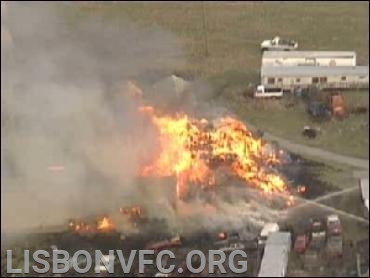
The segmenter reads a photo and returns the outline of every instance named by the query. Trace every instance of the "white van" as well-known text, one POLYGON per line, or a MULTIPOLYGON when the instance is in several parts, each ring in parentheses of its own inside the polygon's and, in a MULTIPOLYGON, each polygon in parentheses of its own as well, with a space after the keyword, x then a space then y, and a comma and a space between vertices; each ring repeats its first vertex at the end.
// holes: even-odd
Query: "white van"
POLYGON ((254 97, 257 98, 279 98, 283 97, 283 89, 281 88, 265 88, 265 86, 263 85, 258 85, 257 88, 254 93, 254 97))

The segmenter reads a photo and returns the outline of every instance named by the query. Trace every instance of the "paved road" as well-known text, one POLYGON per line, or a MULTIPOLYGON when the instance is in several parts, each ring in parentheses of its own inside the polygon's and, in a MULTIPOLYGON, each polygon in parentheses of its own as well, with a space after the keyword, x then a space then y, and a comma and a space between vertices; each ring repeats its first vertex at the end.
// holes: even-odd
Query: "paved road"
POLYGON ((290 141, 270 134, 266 132, 264 134, 264 138, 270 141, 274 140, 278 142, 280 146, 294 153, 311 156, 312 157, 316 157, 328 161, 333 161, 342 164, 346 164, 358 168, 369 169, 369 159, 362 159, 341 155, 317 148, 295 143, 290 141))

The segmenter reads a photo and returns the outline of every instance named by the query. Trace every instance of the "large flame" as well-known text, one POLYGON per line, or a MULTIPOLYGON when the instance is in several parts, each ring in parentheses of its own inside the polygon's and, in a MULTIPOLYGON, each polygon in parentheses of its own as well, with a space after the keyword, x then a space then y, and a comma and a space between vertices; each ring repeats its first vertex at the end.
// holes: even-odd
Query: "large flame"
POLYGON ((204 119, 199 120, 190 118, 187 114, 179 114, 173 117, 166 115, 162 116, 158 115, 153 107, 141 107, 140 110, 150 115, 153 123, 158 130, 161 149, 153 163, 143 169, 141 175, 172 176, 177 176, 177 193, 179 197, 186 193, 187 184, 194 182, 204 186, 214 184, 214 170, 217 166, 228 165, 234 174, 241 178, 249 185, 260 189, 267 193, 278 192, 282 193, 287 191, 287 186, 282 177, 268 169, 271 163, 279 163, 278 158, 274 155, 266 157, 263 153, 263 141, 259 138, 254 138, 252 132, 241 122, 231 117, 226 117, 213 124, 204 119))

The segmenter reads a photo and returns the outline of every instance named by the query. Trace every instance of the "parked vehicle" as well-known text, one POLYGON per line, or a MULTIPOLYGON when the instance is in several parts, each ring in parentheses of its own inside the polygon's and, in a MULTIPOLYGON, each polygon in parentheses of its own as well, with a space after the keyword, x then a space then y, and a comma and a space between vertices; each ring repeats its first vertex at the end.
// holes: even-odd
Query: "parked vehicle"
POLYGON ((257 98, 282 98, 284 93, 282 88, 265 88, 265 86, 263 85, 258 85, 254 93, 254 97, 257 98))
POLYGON ((306 250, 308 246, 309 242, 309 236, 307 234, 297 235, 294 245, 294 250, 298 253, 304 253, 306 250))
POLYGON ((319 250, 323 248, 325 244, 326 238, 326 231, 324 225, 321 220, 317 219, 312 219, 311 222, 311 239, 310 246, 312 249, 319 250))
POLYGON ((317 251, 313 250, 307 250, 304 255, 304 261, 303 259, 304 269, 309 270, 311 270, 318 267, 319 260, 319 256, 317 251))
POLYGON ((302 133, 302 136, 306 137, 310 139, 312 139, 316 138, 317 134, 317 133, 316 129, 312 128, 308 126, 304 126, 302 133))
POLYGON ((258 243, 260 245, 265 243, 269 235, 270 234, 274 232, 278 232, 279 230, 279 225, 276 223, 266 223, 262 229, 259 236, 258 243))
POLYGON ((344 98, 343 94, 342 94, 338 92, 332 92, 327 98, 327 104, 333 117, 337 118, 338 119, 342 119, 346 116, 347 112, 346 106, 346 102, 344 98))
POLYGON ((293 40, 283 39, 277 36, 270 40, 264 40, 261 44, 261 49, 262 51, 269 50, 294 50, 298 48, 298 42, 297 42, 293 40))
POLYGON ((332 257, 342 257, 343 253, 343 244, 342 235, 333 235, 328 238, 326 249, 327 254, 332 257))
POLYGON ((230 252, 236 250, 241 250, 245 248, 245 245, 241 243, 233 243, 231 244, 226 246, 218 249, 221 251, 226 252, 230 252))
POLYGON ((258 248, 258 242, 257 238, 253 238, 255 239, 250 239, 243 241, 243 243, 245 247, 246 250, 257 250, 258 248))
POLYGON ((153 243, 146 246, 146 250, 152 250, 159 251, 168 248, 172 248, 178 246, 180 246, 182 243, 181 238, 178 236, 175 237, 169 240, 165 240, 153 243))
POLYGON ((154 277, 169 277, 169 274, 166 274, 159 272, 157 273, 156 273, 154 277))
POLYGON ((313 118, 323 120, 328 120, 333 117, 337 119, 343 119, 347 114, 346 102, 342 93, 336 92, 332 92, 325 97, 321 97, 321 99, 317 99, 313 100, 308 103, 307 111, 313 118))
POLYGON ((320 101, 311 101, 308 105, 307 109, 307 113, 313 117, 314 119, 325 120, 329 120, 331 117, 331 113, 328 107, 324 102, 320 101))
POLYGON ((329 215, 327 218, 327 232, 328 236, 336 235, 340 235, 342 231, 342 227, 341 222, 338 215, 334 214, 333 215, 329 215))

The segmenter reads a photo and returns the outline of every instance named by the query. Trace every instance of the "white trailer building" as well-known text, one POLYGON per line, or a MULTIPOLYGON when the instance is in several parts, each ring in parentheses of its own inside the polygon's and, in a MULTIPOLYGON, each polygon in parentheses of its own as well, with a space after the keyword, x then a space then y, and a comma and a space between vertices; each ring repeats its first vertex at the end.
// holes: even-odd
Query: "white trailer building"
POLYGON ((264 254, 262 259, 258 277, 285 277, 287 270, 289 253, 291 248, 291 234, 288 232, 275 232, 270 234, 267 240, 264 250, 264 254))
POLYGON ((368 88, 369 82, 369 66, 363 66, 350 67, 346 66, 330 67, 306 66, 284 66, 280 67, 272 66, 263 66, 261 69, 261 84, 268 88, 282 88, 290 91, 299 88, 306 88, 310 86, 316 86, 323 89, 332 88, 336 89, 355 88, 368 88))
POLYGON ((305 66, 309 65, 314 66, 356 66, 356 53, 351 51, 264 51, 262 59, 262 66, 305 66))

